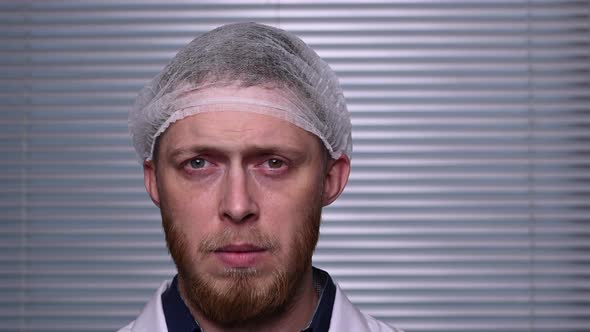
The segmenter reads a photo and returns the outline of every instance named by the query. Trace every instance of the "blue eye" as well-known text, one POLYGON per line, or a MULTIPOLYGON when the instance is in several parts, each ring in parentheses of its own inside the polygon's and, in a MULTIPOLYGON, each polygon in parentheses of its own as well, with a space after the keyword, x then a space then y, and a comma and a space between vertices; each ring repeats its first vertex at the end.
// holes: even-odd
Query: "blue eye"
POLYGON ((200 158, 197 158, 190 160, 189 164, 191 168, 197 169, 202 168, 206 165, 207 162, 204 159, 200 158))

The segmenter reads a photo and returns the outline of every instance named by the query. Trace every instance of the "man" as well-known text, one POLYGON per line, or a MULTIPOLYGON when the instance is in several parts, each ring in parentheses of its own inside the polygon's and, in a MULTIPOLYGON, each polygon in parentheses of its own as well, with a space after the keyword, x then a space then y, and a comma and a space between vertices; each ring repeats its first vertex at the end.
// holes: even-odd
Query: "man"
POLYGON ((389 331, 394 329, 360 312, 353 306, 327 273, 311 266, 311 258, 318 239, 322 207, 331 203, 341 194, 348 180, 352 145, 350 119, 338 81, 328 66, 300 39, 282 30, 252 23, 223 26, 200 36, 187 45, 155 79, 142 90, 130 115, 130 129, 135 148, 143 164, 146 190, 155 204, 160 208, 167 244, 178 271, 174 280, 163 284, 136 320, 121 331, 389 331))

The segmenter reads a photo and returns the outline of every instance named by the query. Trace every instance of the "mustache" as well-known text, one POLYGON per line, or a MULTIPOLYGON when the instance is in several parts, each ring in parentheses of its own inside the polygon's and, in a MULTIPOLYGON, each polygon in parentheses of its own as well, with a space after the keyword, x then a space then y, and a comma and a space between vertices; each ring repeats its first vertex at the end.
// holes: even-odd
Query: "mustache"
POLYGON ((224 247, 238 243, 243 244, 253 245, 253 246, 273 252, 279 249, 279 241, 274 237, 263 233, 257 228, 235 230, 230 228, 225 228, 221 231, 213 234, 203 239, 199 246, 199 251, 203 253, 210 253, 219 250, 224 247))

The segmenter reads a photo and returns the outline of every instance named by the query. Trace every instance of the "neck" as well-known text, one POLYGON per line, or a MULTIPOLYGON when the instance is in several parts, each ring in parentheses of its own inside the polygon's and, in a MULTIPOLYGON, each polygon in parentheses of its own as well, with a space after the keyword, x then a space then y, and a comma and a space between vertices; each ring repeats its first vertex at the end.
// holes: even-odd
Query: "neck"
POLYGON ((194 318, 196 318, 203 331, 208 332, 219 332, 223 331, 232 332, 247 332, 254 331, 258 332, 275 331, 300 331, 307 327, 313 317, 319 298, 318 294, 313 286, 313 277, 311 264, 305 272, 297 291, 296 295, 288 305, 288 309, 283 312, 279 315, 251 322, 245 322, 238 327, 229 327, 220 325, 215 322, 208 319, 198 309, 193 307, 185 298, 183 288, 182 281, 179 279, 179 291, 183 300, 188 307, 194 318))

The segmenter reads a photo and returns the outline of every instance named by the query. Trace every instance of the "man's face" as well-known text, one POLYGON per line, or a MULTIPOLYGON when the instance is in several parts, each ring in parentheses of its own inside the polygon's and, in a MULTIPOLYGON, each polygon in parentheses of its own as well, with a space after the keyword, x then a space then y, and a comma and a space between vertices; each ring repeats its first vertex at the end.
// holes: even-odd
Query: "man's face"
MULTIPOLYGON (((282 312, 297 295, 301 288, 302 276, 310 270, 312 252, 317 242, 322 206, 330 203, 339 195, 346 181, 337 189, 329 179, 333 161, 327 162, 324 148, 315 136, 285 121, 273 117, 247 112, 232 111, 228 106, 228 111, 203 113, 180 120, 169 127, 160 139, 157 165, 146 164, 146 186, 152 198, 160 207, 168 245, 178 269, 181 286, 186 299, 206 317, 221 324, 233 325, 282 312)), ((349 168, 344 168, 347 178, 349 168)))

